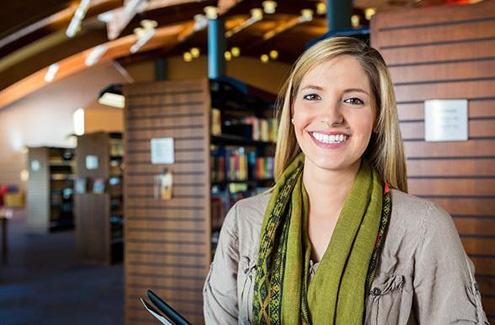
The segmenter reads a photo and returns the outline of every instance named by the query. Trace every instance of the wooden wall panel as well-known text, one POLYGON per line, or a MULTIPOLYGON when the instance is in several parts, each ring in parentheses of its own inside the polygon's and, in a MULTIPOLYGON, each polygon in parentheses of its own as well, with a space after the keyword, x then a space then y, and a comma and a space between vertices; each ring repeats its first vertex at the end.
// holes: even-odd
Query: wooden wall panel
POLYGON ((469 62, 476 61, 493 60, 493 47, 495 43, 495 40, 485 40, 478 42, 461 42, 445 44, 442 45, 442 51, 438 51, 434 45, 430 46, 412 47, 405 51, 401 48, 382 48, 380 52, 386 61, 389 67, 392 68, 404 65, 415 65, 413 66, 429 65, 433 63, 444 64, 459 62, 469 62))
POLYGON ((147 289, 152 289, 195 324, 203 324, 202 297, 202 287, 209 267, 211 250, 209 146, 210 142, 209 121, 210 98, 208 80, 189 80, 185 81, 166 81, 126 85, 125 134, 124 138, 126 159, 124 196, 125 200, 125 302, 126 324, 141 324, 156 323, 140 303, 139 298, 145 296, 147 289), (151 165, 150 139, 173 136, 175 147, 175 163, 170 165, 151 165), (173 199, 166 201, 154 197, 154 176, 161 174, 165 167, 173 172, 173 199))
MULTIPOLYGON (((468 111, 469 115, 469 118, 471 121, 476 120, 491 119, 495 118, 495 97, 490 99, 485 99, 479 100, 473 99, 468 102, 469 107, 468 111)), ((424 121, 424 105, 422 101, 417 103, 402 104, 398 105, 398 112, 402 122, 409 122, 424 121)))
POLYGON ((40 147, 38 148, 29 148, 28 157, 28 164, 27 168, 29 172, 29 178, 27 186, 27 213, 28 217, 27 222, 30 231, 35 232, 45 233, 49 231, 50 221, 50 184, 49 149, 46 147, 40 147), (32 170, 31 163, 36 160, 40 163, 40 167, 38 171, 32 170))
POLYGON ((429 200, 443 207, 452 215, 464 246, 475 266, 477 280, 480 284, 484 307, 491 322, 495 322, 495 26, 495 1, 487 0, 474 5, 440 6, 377 14, 372 21, 371 32, 371 45, 380 51, 389 67, 396 92, 399 116, 406 152, 410 193, 429 200), (469 140, 464 142, 424 142, 424 101, 429 99, 467 99, 469 107, 469 140))

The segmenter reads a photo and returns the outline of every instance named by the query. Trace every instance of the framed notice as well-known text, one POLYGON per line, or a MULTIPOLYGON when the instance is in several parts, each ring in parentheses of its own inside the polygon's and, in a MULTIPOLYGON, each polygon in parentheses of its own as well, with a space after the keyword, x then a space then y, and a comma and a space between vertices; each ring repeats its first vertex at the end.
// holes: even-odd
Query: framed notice
POLYGON ((95 170, 99 168, 99 160, 98 156, 92 155, 87 155, 85 161, 85 165, 87 170, 95 170))
POLYGON ((174 139, 170 137, 168 138, 155 138, 151 139, 151 160, 152 164, 174 164, 174 139))
POLYGON ((425 127, 425 141, 468 141, 468 101, 464 99, 459 100, 426 100, 424 105, 425 127))

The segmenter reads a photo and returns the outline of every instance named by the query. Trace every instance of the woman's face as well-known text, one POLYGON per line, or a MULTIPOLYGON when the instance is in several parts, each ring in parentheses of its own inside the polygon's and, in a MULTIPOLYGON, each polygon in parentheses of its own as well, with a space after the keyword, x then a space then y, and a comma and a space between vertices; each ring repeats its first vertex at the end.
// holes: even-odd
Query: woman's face
POLYGON ((297 141, 306 157, 306 163, 314 167, 329 170, 343 170, 357 166, 369 143, 376 115, 374 107, 374 99, 371 91, 369 79, 358 61, 350 56, 340 56, 318 65, 308 72, 303 78, 293 104, 293 120, 297 141))

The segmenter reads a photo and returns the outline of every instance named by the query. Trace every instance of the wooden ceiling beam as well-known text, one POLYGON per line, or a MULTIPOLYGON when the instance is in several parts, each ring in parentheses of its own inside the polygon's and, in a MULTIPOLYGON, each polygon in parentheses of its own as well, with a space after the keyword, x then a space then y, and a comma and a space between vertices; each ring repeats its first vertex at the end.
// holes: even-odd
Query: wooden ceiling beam
MULTIPOLYGON (((8 87, 0 92, 0 109, 29 94, 42 88, 47 85, 44 79, 48 66, 32 74, 20 81, 8 87)), ((177 40, 177 36, 184 27, 182 23, 176 25, 158 28, 153 39, 143 46, 141 50, 146 51, 157 48, 173 46, 177 40)), ((91 48, 71 56, 58 62, 59 68, 54 80, 55 81, 59 80, 88 68, 84 62, 93 49, 91 48)), ((101 64, 117 58, 125 56, 129 54, 130 48, 137 39, 133 34, 107 43, 108 49, 97 64, 101 64)))

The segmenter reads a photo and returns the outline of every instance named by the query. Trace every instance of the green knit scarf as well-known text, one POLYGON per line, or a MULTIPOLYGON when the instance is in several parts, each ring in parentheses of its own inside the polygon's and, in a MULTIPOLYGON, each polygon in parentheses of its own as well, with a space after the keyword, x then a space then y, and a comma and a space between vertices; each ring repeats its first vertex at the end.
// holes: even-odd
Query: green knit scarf
MULTIPOLYGON (((382 186, 376 173, 372 170, 367 161, 363 160, 350 193, 343 207, 328 247, 311 282, 309 283, 309 263, 311 252, 311 246, 307 233, 308 197, 303 185, 302 177, 304 164, 304 155, 302 152, 287 168, 275 186, 266 210, 261 230, 253 302, 253 324, 363 324, 367 279, 371 279, 374 272, 370 267, 370 262, 376 268, 376 260, 371 260, 378 256, 376 249, 377 237, 383 239, 384 235, 380 230, 382 221, 382 186)), ((388 220, 386 215, 385 227, 388 220)), ((388 206, 387 213, 391 212, 388 206)))

